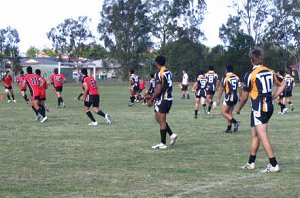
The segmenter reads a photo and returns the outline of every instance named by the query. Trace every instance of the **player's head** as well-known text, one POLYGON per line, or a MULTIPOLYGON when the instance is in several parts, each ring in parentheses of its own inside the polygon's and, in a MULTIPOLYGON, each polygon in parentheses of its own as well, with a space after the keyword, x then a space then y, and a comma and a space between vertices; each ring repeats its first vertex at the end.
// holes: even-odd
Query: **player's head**
POLYGON ((28 66, 27 69, 26 69, 28 74, 32 74, 32 67, 30 66, 28 66))
POLYGON ((229 65, 226 65, 226 71, 229 72, 233 72, 233 66, 231 64, 227 64, 229 65))
POLYGON ((182 70, 182 73, 185 74, 186 72, 186 70, 182 70))
POLYGON ((131 69, 130 72, 130 74, 134 74, 134 69, 131 69))
POLYGON ((213 71, 214 70, 214 66, 213 65, 209 65, 208 68, 209 71, 213 71))
POLYGON ((54 74, 58 74, 58 68, 55 68, 54 70, 54 74))
POLYGON ((263 49, 259 47, 257 47, 253 49, 249 52, 249 56, 253 65, 261 65, 263 62, 264 52, 263 54, 263 49))
POLYGON ((154 74, 152 72, 150 75, 151 78, 154 78, 154 74))
POLYGON ((282 76, 284 76, 284 71, 282 70, 278 70, 278 73, 282 76))
POLYGON ((24 75, 24 71, 22 69, 20 72, 20 75, 24 75))
POLYGON ((6 75, 9 75, 10 73, 10 71, 8 69, 6 72, 6 75))
POLYGON ((37 75, 41 76, 41 70, 40 69, 36 69, 35 72, 37 75))
POLYGON ((160 55, 156 57, 155 60, 156 63, 161 66, 164 66, 166 62, 166 58, 163 56, 160 55))
POLYGON ((81 73, 86 76, 88 75, 87 69, 86 68, 82 68, 84 69, 81 69, 81 73))

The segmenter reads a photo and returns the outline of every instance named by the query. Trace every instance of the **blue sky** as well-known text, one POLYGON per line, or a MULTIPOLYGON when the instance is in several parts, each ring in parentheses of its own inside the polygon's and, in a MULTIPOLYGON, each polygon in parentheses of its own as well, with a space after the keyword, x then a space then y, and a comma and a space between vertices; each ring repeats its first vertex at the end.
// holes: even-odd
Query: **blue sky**
MULTIPOLYGON (((87 16, 92 19, 90 27, 96 37, 99 36, 96 31, 100 18, 100 11, 102 7, 102 0, 25 0, 6 0, 1 2, 0 23, 0 29, 10 26, 19 32, 20 41, 19 45, 21 53, 24 53, 31 45, 40 49, 52 46, 46 35, 52 27, 55 27, 66 19, 71 17, 76 19, 80 16, 87 16)), ((226 22, 228 16, 229 10, 227 7, 232 0, 206 0, 208 7, 208 13, 202 27, 208 40, 203 43, 209 46, 214 46, 221 43, 218 37, 218 30, 221 24, 226 22)))

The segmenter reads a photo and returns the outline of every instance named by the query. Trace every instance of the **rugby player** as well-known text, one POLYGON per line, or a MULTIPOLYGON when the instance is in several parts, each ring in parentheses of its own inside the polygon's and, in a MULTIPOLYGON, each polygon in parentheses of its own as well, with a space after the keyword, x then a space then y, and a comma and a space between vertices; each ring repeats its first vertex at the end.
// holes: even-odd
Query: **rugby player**
POLYGON ((213 105, 215 104, 213 100, 215 92, 217 91, 220 82, 218 76, 218 75, 214 70, 214 66, 210 65, 208 67, 209 71, 205 74, 205 76, 208 80, 207 93, 207 97, 208 107, 207 114, 210 115, 210 112, 213 105))
POLYGON ((11 102, 11 98, 13 102, 17 102, 16 101, 14 97, 13 89, 12 84, 12 80, 13 80, 10 74, 10 72, 11 71, 7 70, 5 75, 2 79, 2 81, 5 91, 6 94, 8 99, 7 103, 10 103, 11 102))
POLYGON ((23 69, 22 71, 20 71, 19 75, 16 79, 16 81, 19 86, 22 97, 23 97, 27 104, 29 103, 29 100, 27 95, 26 92, 27 88, 26 90, 26 84, 25 77, 23 69))
POLYGON ((65 105, 64 101, 62 97, 63 85, 65 80, 66 80, 64 76, 63 75, 58 73, 58 68, 55 68, 54 70, 54 74, 50 76, 50 83, 53 84, 57 98, 58 103, 57 108, 65 107, 65 105))

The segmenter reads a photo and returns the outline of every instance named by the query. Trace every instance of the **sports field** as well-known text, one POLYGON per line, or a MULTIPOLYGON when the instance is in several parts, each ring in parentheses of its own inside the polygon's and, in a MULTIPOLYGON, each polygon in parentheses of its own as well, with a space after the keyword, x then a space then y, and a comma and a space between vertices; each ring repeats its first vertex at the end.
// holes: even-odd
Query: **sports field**
MULTIPOLYGON (((159 128, 153 117, 153 109, 140 103, 128 108, 128 88, 126 83, 100 83, 101 106, 102 110, 110 114, 112 119, 112 125, 105 125, 102 117, 94 114, 99 126, 87 126, 90 121, 83 111, 83 103, 74 99, 81 91, 80 84, 65 84, 63 95, 67 108, 63 109, 56 109, 56 101, 53 89, 49 86, 47 103, 50 108, 48 119, 45 123, 36 122, 33 112, 22 99, 16 87, 15 91, 17 103, 6 104, 6 98, 0 102, 0 197, 138 197, 226 197, 300 197, 300 87, 295 87, 293 101, 296 110, 285 115, 278 115, 279 107, 275 105, 276 109, 269 124, 269 135, 282 171, 278 173, 261 173, 268 163, 266 155, 261 146, 256 162, 257 169, 245 171, 239 168, 248 160, 250 140, 250 106, 248 102, 240 114, 235 116, 241 123, 239 131, 232 134, 225 134, 226 122, 220 114, 220 107, 215 108, 209 117, 203 115, 202 108, 196 121, 194 117, 194 96, 189 100, 180 100, 180 92, 177 86, 173 92, 174 100, 172 108, 168 118, 168 122, 172 129, 179 137, 175 145, 171 146, 164 150, 154 150, 150 147, 160 141, 159 128)), ((1 85, 1 94, 5 91, 1 85)))

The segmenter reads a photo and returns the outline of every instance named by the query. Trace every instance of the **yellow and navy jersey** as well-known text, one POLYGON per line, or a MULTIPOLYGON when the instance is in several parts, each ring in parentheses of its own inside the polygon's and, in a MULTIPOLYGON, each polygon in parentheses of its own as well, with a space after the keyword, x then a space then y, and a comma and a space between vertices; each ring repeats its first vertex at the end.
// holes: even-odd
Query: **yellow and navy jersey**
POLYGON ((222 79, 221 86, 224 88, 225 94, 236 94, 238 90, 239 85, 239 81, 240 81, 238 76, 230 72, 228 73, 227 73, 225 77, 222 79))
POLYGON ((166 100, 171 101, 173 100, 172 95, 172 73, 164 66, 163 65, 155 74, 155 85, 156 87, 159 83, 162 87, 162 89, 161 91, 157 97, 156 100, 160 101, 162 100, 166 100))
POLYGON ((207 88, 208 83, 208 79, 203 75, 198 75, 197 80, 197 86, 196 90, 205 89, 207 88))
POLYGON ((215 87, 218 80, 218 76, 217 73, 216 73, 213 71, 208 71, 205 75, 206 79, 207 77, 208 83, 209 84, 213 84, 215 87))
POLYGON ((286 74, 284 78, 285 82, 286 82, 286 86, 285 90, 290 91, 292 90, 294 86, 294 82, 295 82, 293 77, 288 74, 286 74))
POLYGON ((257 66, 253 66, 252 70, 246 73, 246 74, 244 78, 244 85, 243 90, 250 93, 251 100, 252 104, 252 109, 255 111, 259 111, 266 112, 273 111, 272 94, 272 90, 275 83, 278 87, 280 83, 276 75, 272 70, 265 66, 261 65, 255 65, 257 66))

